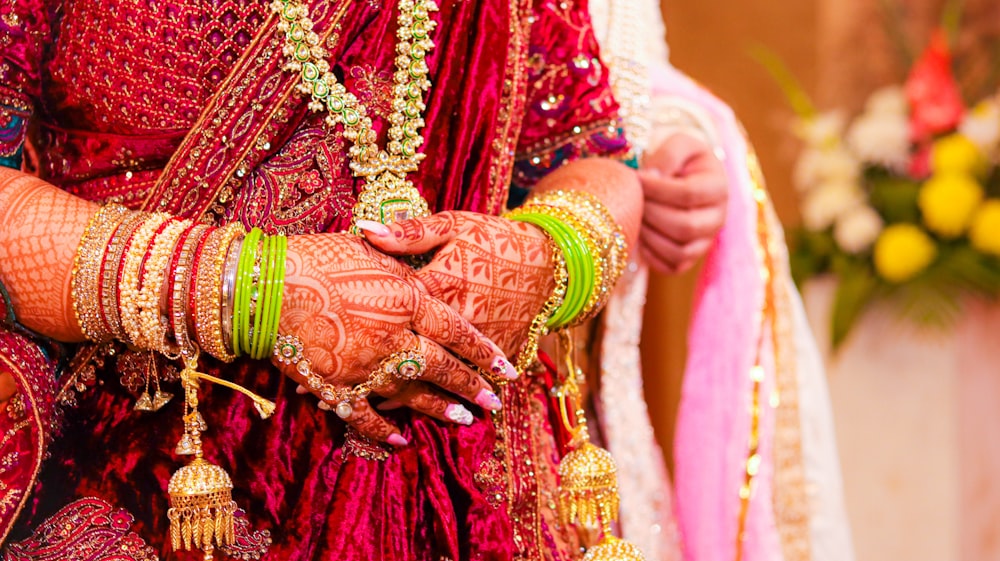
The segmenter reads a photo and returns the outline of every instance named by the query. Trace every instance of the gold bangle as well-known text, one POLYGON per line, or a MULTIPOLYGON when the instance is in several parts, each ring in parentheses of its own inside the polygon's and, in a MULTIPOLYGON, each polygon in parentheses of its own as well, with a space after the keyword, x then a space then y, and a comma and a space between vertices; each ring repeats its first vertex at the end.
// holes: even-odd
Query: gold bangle
POLYGON ((71 297, 74 314, 83 334, 90 340, 96 342, 106 342, 114 337, 105 326, 101 318, 99 304, 100 271, 109 239, 129 212, 125 206, 111 204, 102 207, 90 218, 81 238, 75 255, 71 278, 71 297))
POLYGON ((143 338, 139 309, 140 299, 140 281, 141 267, 146 257, 151 242, 158 231, 171 217, 165 213, 156 213, 148 216, 141 226, 137 229, 126 251, 120 277, 119 312, 126 341, 140 347, 145 348, 140 344, 143 338))
POLYGON ((107 248, 102 266, 100 294, 100 314, 113 338, 125 339, 117 302, 119 290, 119 271, 128 244, 136 230, 145 221, 147 214, 135 212, 125 218, 116 230, 107 248))
POLYGON ((205 262, 199 263, 198 277, 195 282, 196 297, 195 330, 198 342, 205 351, 226 362, 234 360, 236 356, 227 350, 221 326, 222 294, 223 273, 231 244, 239 237, 246 233, 241 224, 233 223, 212 232, 205 244, 201 257, 205 262))
POLYGON ((595 262, 595 274, 597 281, 585 307, 570 324, 578 325, 592 318, 604 307, 627 264, 628 253, 623 231, 605 205, 593 194, 581 191, 554 190, 542 193, 528 201, 525 206, 535 208, 540 212, 547 213, 563 220, 583 234, 585 239, 590 238, 588 245, 592 251, 595 262))
POLYGON ((546 324, 554 312, 562 305, 568 284, 568 275, 565 257, 557 244, 546 231, 546 236, 549 240, 555 285, 553 292, 547 300, 539 314, 532 320, 526 340, 516 359, 516 369, 519 374, 524 375, 536 360, 540 338, 547 333, 546 324))
POLYGON ((164 281, 169 263, 181 235, 192 224, 192 220, 174 220, 168 224, 152 241, 142 268, 138 304, 141 329, 140 334, 141 338, 135 342, 137 346, 148 349, 157 350, 166 355, 177 357, 177 348, 170 348, 168 337, 168 323, 162 314, 160 308, 164 281))

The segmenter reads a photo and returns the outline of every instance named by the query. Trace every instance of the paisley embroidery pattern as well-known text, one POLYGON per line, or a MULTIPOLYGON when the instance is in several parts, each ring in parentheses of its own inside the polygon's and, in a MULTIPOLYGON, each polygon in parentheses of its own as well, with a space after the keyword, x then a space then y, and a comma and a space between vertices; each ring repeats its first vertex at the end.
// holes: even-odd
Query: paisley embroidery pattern
POLYGON ((30 538, 8 545, 0 558, 4 561, 159 561, 155 551, 141 538, 130 530, 135 517, 123 509, 116 509, 106 502, 97 498, 84 498, 71 503, 41 524, 30 538))

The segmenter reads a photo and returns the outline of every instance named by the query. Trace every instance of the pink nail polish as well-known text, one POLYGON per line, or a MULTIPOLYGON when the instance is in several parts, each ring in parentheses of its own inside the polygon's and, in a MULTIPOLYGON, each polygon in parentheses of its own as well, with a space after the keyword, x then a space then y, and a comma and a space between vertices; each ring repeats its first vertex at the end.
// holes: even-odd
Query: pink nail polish
POLYGON ((463 406, 459 404, 450 404, 445 411, 445 417, 454 422, 463 425, 468 426, 472 424, 474 420, 474 418, 471 412, 463 406))
POLYGON ((407 446, 408 442, 402 435, 395 433, 387 437, 387 442, 393 445, 398 447, 407 446))
POLYGON ((514 365, 505 358, 501 356, 496 358, 492 364, 491 369, 494 375, 501 376, 511 380, 517 379, 519 375, 514 365))
POLYGON ((298 385, 295 390, 297 394, 302 395, 308 393, 308 389, 306 388, 302 385, 298 385))
POLYGON ((367 220, 358 220, 355 224, 358 229, 369 232, 378 237, 386 237, 391 234, 391 230, 386 226, 378 222, 367 220))
POLYGON ((484 389, 480 391, 475 400, 477 404, 486 409, 492 411, 497 411, 502 408, 502 404, 498 397, 491 391, 484 389))

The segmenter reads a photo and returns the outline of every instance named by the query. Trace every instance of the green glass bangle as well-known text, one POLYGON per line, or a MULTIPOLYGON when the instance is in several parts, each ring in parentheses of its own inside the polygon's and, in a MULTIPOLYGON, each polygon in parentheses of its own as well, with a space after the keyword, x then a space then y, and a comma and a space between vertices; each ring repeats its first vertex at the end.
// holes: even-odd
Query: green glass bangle
POLYGON ((262 244, 263 232, 259 232, 251 247, 251 256, 249 260, 247 278, 247 292, 245 300, 245 312, 244 326, 242 332, 242 343, 245 355, 249 355, 252 349, 252 338, 253 324, 257 319, 259 312, 260 293, 262 259, 262 244))
POLYGON ((237 269, 237 283, 235 312, 233 341, 234 353, 237 357, 249 353, 250 304, 253 281, 253 268, 262 231, 254 227, 246 236, 243 243, 237 269))
POLYGON ((266 298, 266 304, 264 308, 265 321, 262 327, 263 332, 260 352, 258 358, 262 359, 268 357, 272 351, 277 334, 282 303, 285 272, 285 262, 287 251, 287 237, 278 234, 272 241, 271 258, 269 268, 274 274, 269 273, 270 282, 266 298))
POLYGON ((261 298, 258 309, 262 319, 259 333, 255 333, 255 339, 252 357, 256 359, 266 358, 270 353, 270 347, 268 343, 272 337, 271 333, 273 317, 274 289, 276 282, 279 236, 268 236, 268 246, 265 254, 267 261, 267 276, 266 284, 261 291, 261 298))
POLYGON ((581 274, 580 267, 581 260, 577 254, 576 249, 565 235, 565 232, 556 225, 557 221, 550 216, 539 213, 524 213, 515 215, 512 219, 531 223, 545 230, 556 243, 562 253, 567 266, 567 284, 564 302, 549 318, 546 324, 550 328, 561 323, 568 307, 567 303, 573 299, 573 295, 578 291, 578 280, 581 274))
POLYGON ((572 248, 572 259, 577 260, 577 276, 574 280, 574 289, 569 297, 557 311, 550 327, 557 328, 570 322, 585 309, 591 293, 594 289, 595 273, 591 251, 580 233, 567 224, 556 218, 552 217, 554 227, 561 231, 572 248))
POLYGON ((265 320, 266 300, 273 270, 269 262, 271 256, 272 236, 263 236, 261 246, 259 275, 256 289, 257 297, 253 326, 250 335, 249 357, 256 359, 260 349, 263 324, 265 320))
POLYGON ((563 253, 567 266, 568 279, 566 293, 563 303, 548 320, 547 327, 554 328, 565 324, 582 311, 593 288, 594 273, 590 251, 580 234, 557 218, 541 213, 522 213, 514 215, 511 219, 531 223, 545 230, 553 239, 563 253))

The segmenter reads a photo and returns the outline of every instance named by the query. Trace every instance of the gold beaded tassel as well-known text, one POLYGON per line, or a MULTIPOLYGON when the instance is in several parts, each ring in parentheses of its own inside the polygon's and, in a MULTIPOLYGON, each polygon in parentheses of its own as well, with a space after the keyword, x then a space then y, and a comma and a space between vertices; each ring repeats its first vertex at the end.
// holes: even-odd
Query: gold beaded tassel
POLYGON ((561 330, 558 335, 565 354, 565 362, 568 372, 555 391, 559 402, 562 421, 573 435, 570 443, 571 451, 561 460, 558 471, 560 479, 558 505, 560 521, 565 524, 572 524, 585 531, 599 530, 601 538, 597 544, 587 548, 583 561, 644 561, 644 555, 635 545, 616 537, 610 525, 618 520, 619 500, 616 462, 608 451, 591 443, 585 413, 579 403, 581 396, 580 388, 585 379, 582 371, 574 363, 574 345, 569 330, 561 330), (573 411, 574 420, 570 421, 570 411, 573 411))
POLYGON ((168 516, 170 523, 170 540, 174 551, 202 549, 206 561, 214 559, 214 549, 234 544, 234 516, 237 506, 232 497, 233 483, 228 473, 221 467, 211 463, 203 458, 201 435, 208 427, 198 409, 198 390, 199 378, 237 390, 251 398, 262 418, 268 418, 273 412, 276 405, 237 385, 197 371, 197 354, 185 353, 185 367, 180 376, 185 395, 184 406, 184 433, 175 451, 178 455, 193 455, 194 459, 189 464, 178 469, 172 476, 168 485, 170 505, 168 516))

